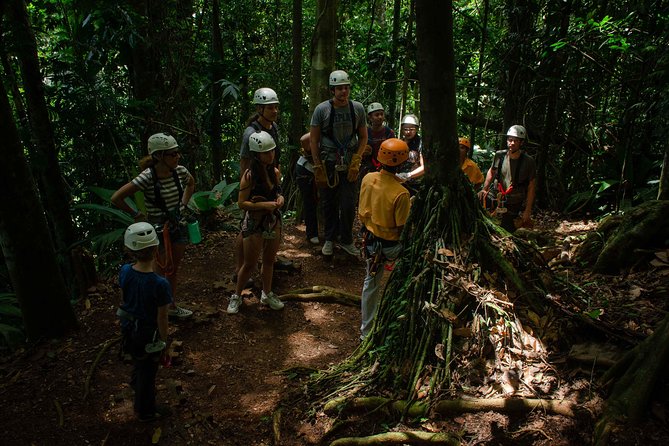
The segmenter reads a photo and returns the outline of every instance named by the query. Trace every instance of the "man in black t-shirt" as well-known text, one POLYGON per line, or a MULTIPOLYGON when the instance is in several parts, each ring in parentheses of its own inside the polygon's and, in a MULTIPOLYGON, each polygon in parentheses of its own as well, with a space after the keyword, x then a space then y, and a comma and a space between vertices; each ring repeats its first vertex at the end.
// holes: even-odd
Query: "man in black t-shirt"
POLYGON ((495 179, 498 205, 495 212, 501 216, 501 226, 509 232, 514 232, 518 227, 531 226, 531 213, 536 193, 536 168, 534 159, 525 153, 522 149, 526 141, 527 135, 525 128, 520 125, 512 125, 506 133, 508 150, 500 151, 495 154, 492 165, 487 173, 483 188, 479 195, 484 200, 487 196, 495 179))

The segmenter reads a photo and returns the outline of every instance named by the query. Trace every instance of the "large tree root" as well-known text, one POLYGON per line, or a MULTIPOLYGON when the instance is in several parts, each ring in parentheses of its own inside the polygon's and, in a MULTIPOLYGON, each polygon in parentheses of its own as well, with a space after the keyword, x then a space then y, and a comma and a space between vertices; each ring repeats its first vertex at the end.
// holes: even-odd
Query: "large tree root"
POLYGON ((315 286, 307 288, 293 290, 286 294, 279 295, 280 300, 311 302, 337 303, 350 306, 360 306, 360 296, 351 294, 339 289, 334 288, 327 286, 315 286))
POLYGON ((628 417, 630 421, 635 422, 643 418, 654 391, 657 380, 666 369, 666 365, 669 361, 669 315, 667 315, 648 338, 629 352, 613 367, 602 377, 602 382, 606 385, 615 381, 615 385, 606 403, 606 409, 595 427, 595 436, 594 445, 605 445, 614 426, 620 422, 624 417, 628 417))
POLYGON ((341 397, 329 401, 324 407, 324 413, 329 414, 345 414, 363 411, 370 411, 385 407, 390 413, 403 414, 411 418, 427 416, 430 412, 440 415, 451 415, 455 413, 471 412, 492 411, 503 413, 526 413, 536 410, 540 410, 550 414, 554 414, 569 417, 574 417, 584 412, 576 403, 566 400, 526 399, 509 398, 458 400, 449 400, 441 401, 433 406, 420 402, 408 403, 404 401, 396 400, 380 397, 373 397, 348 399, 341 397))
POLYGON ((416 431, 410 431, 408 432, 391 432, 365 437, 350 437, 338 439, 329 444, 332 446, 363 446, 404 444, 415 445, 457 445, 461 444, 461 440, 456 436, 446 433, 436 433, 416 431))

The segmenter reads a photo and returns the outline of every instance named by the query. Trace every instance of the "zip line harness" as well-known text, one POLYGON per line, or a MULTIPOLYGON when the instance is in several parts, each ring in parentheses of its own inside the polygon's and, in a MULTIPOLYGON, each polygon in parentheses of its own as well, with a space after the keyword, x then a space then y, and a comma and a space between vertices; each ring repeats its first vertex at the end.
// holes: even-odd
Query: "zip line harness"
POLYGON ((158 253, 155 259, 156 263, 161 269, 166 277, 173 277, 176 273, 173 257, 172 241, 170 234, 170 229, 178 229, 179 221, 179 206, 181 203, 184 192, 176 169, 172 171, 172 176, 178 191, 179 198, 177 208, 173 211, 169 211, 165 201, 160 192, 161 186, 154 166, 150 167, 153 179, 153 185, 154 197, 153 201, 149 199, 151 203, 163 211, 167 218, 161 229, 157 227, 155 232, 162 233, 164 250, 164 262, 158 253))
POLYGON ((351 120, 352 131, 343 145, 334 136, 334 123, 335 113, 334 102, 331 98, 329 101, 330 107, 329 123, 327 129, 324 133, 336 146, 335 174, 333 176, 333 181, 331 184, 327 169, 326 163, 322 163, 328 187, 333 188, 337 187, 339 183, 339 177, 338 173, 348 170, 348 164, 345 162, 348 157, 348 145, 357 132, 355 111, 353 101, 348 100, 351 120))

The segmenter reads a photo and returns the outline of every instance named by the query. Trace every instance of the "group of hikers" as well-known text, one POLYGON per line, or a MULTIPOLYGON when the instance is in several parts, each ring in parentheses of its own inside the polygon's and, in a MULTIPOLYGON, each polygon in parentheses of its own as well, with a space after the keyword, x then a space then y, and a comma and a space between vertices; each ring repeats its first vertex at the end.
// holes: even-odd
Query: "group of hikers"
MULTIPOLYGON (((351 83, 347 72, 336 70, 329 75, 330 99, 317 104, 312 115, 309 130, 300 140, 302 153, 295 166, 295 178, 302 195, 306 237, 310 244, 321 245, 321 253, 327 257, 334 255, 335 244, 348 255, 358 257, 361 253, 354 243, 353 228, 356 215, 362 225, 363 257, 366 262, 366 275, 362 286, 360 338, 368 336, 377 311, 384 266, 398 257, 402 249, 400 235, 410 213, 412 195, 416 193, 426 169, 423 157, 418 117, 409 113, 402 118, 399 139, 385 123, 385 109, 377 101, 365 106, 350 98, 351 83), (323 232, 319 233, 317 208, 320 203, 323 216, 323 232)), ((176 304, 177 273, 188 239, 184 217, 195 188, 193 176, 179 163, 180 155, 177 139, 166 133, 158 133, 148 138, 148 155, 140 161, 141 173, 113 194, 112 203, 136 220, 125 232, 123 243, 135 261, 122 267, 119 278, 124 299, 117 313, 121 321, 124 351, 132 356, 134 365, 130 384, 135 391, 134 410, 141 421, 149 421, 168 414, 170 410, 155 403, 155 378, 160 360, 166 353, 168 318, 189 318, 193 312, 176 304), (144 193, 147 215, 133 207, 128 199, 140 190, 144 193)), ((272 88, 256 89, 253 99, 256 110, 243 133, 240 151, 240 179, 238 204, 244 215, 235 242, 235 291, 230 297, 226 312, 236 314, 242 305, 242 295, 260 259, 262 288, 260 302, 274 310, 283 310, 284 304, 272 290, 272 277, 282 230, 281 210, 285 202, 281 188, 281 156, 277 123, 280 99, 272 88)), ((483 202, 490 202, 493 189, 502 226, 512 233, 517 227, 530 225, 535 191, 535 161, 521 150, 527 139, 525 128, 515 124, 507 132, 507 150, 497 152, 486 177, 468 155, 472 148, 468 138, 459 138, 460 166, 483 202)))

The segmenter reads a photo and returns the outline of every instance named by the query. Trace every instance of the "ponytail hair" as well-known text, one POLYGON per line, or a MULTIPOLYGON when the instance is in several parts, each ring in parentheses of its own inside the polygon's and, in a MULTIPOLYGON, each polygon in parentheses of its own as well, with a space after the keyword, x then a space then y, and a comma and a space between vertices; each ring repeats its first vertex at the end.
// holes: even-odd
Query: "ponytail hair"
POLYGON ((151 155, 146 155, 146 156, 140 159, 139 162, 139 166, 141 171, 142 171, 148 168, 153 167, 157 164, 157 159, 151 155))

